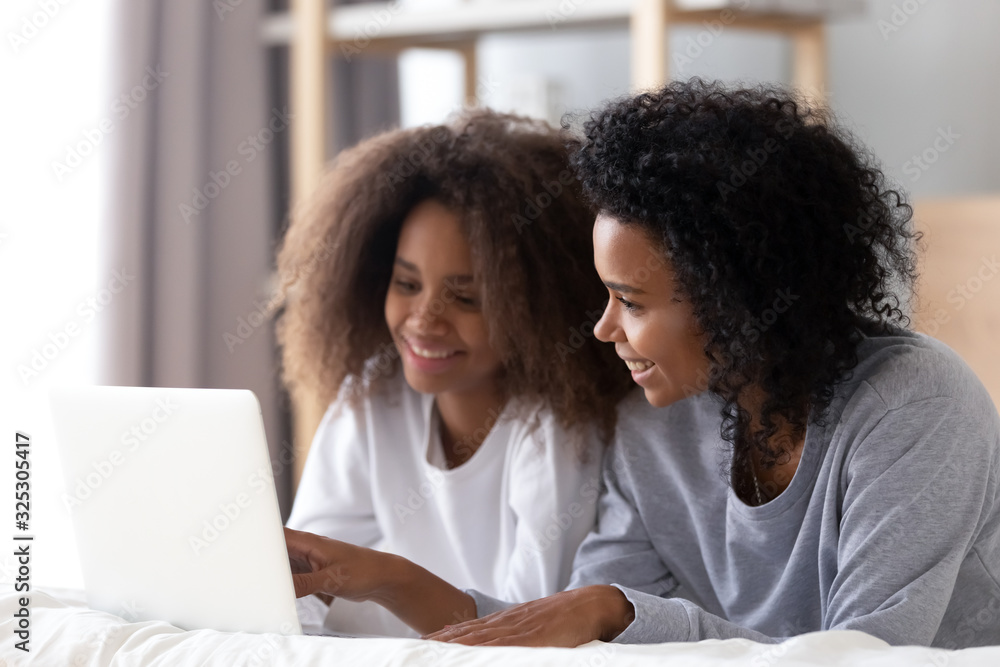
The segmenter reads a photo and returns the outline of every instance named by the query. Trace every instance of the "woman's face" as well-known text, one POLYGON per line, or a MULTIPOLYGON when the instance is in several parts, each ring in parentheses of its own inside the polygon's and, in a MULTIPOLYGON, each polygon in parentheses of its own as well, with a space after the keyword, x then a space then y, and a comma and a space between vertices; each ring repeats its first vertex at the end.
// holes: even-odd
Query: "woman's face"
POLYGON ((404 373, 408 384, 419 392, 435 394, 456 391, 495 390, 502 361, 489 345, 487 324, 480 309, 481 295, 474 276, 470 251, 458 217, 450 210, 435 200, 426 200, 413 208, 404 221, 400 233, 392 276, 385 303, 385 319, 401 356, 404 373))
POLYGON ((636 383, 643 387, 648 403, 662 407, 707 389, 709 364, 690 304, 676 290, 674 276, 662 253, 639 226, 622 224, 608 214, 600 213, 594 225, 594 248, 596 269, 610 293, 610 300, 594 331, 598 340, 614 343, 618 354, 627 364, 636 383))

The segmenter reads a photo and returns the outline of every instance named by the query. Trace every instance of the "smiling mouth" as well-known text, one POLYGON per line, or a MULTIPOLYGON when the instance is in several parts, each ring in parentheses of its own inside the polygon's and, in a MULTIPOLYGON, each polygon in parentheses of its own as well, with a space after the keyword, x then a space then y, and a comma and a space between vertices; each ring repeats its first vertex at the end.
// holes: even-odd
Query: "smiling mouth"
POLYGON ((460 353, 458 350, 450 349, 432 349, 424 348, 414 341, 404 336, 403 340, 412 353, 420 358, 436 360, 445 359, 452 357, 460 353))
POLYGON ((454 356, 458 352, 452 351, 432 351, 423 349, 412 343, 408 342, 411 350, 418 356, 429 359, 442 359, 454 356))
POLYGON ((626 359, 625 361, 626 365, 630 371, 639 371, 639 372, 647 370, 655 364, 653 362, 644 360, 636 361, 626 359))

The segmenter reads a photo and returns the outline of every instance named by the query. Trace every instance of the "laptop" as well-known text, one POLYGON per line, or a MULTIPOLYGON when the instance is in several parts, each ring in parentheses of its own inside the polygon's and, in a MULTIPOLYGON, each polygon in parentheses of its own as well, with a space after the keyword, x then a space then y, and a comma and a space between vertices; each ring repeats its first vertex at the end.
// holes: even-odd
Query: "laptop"
MULTIPOLYGON (((70 509, 89 606, 135 621, 162 620, 185 630, 206 629, 260 633, 302 634, 259 402, 250 390, 83 386, 50 389, 49 398, 66 485, 62 501, 70 509)), ((316 624, 305 627, 306 634, 345 636, 316 624)))

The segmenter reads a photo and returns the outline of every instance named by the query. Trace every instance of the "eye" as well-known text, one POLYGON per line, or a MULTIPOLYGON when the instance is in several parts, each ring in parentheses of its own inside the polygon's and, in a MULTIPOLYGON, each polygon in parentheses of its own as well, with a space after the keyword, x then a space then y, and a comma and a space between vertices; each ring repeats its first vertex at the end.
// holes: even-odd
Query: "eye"
POLYGON ((419 284, 414 281, 397 277, 392 282, 398 291, 405 294, 410 294, 418 292, 420 287, 419 284))
POLYGON ((476 297, 458 293, 456 292, 452 292, 456 302, 470 309, 479 307, 479 302, 476 297))
POLYGON ((636 304, 627 300, 620 296, 614 297, 621 303, 628 312, 633 312, 639 309, 639 306, 636 304))

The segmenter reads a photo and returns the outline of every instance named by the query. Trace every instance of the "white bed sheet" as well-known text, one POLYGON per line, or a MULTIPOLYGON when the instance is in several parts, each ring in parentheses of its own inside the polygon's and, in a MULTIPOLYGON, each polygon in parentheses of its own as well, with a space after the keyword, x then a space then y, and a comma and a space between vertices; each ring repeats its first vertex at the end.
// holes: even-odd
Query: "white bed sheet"
POLYGON ((345 639, 325 637, 195 631, 183 631, 164 622, 130 622, 118 616, 86 608, 81 592, 64 589, 35 590, 31 595, 31 651, 27 654, 15 648, 15 618, 18 595, 10 585, 0 586, 0 664, 4 667, 36 666, 45 667, 205 666, 232 667, 311 665, 466 667, 581 667, 679 665, 687 667, 829 665, 857 667, 959 667, 968 666, 997 667, 1000 663, 1000 646, 950 651, 917 647, 889 647, 885 642, 859 632, 820 632, 799 636, 779 645, 765 645, 743 640, 735 640, 631 646, 595 642, 575 649, 476 648, 407 639, 345 639))

